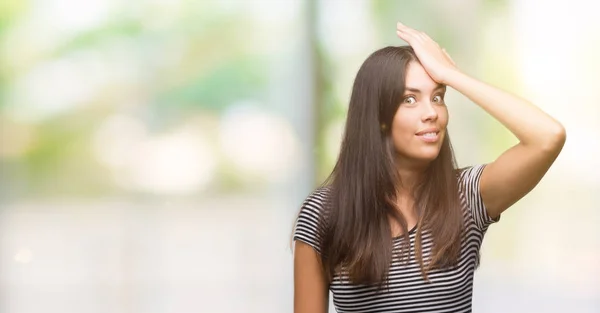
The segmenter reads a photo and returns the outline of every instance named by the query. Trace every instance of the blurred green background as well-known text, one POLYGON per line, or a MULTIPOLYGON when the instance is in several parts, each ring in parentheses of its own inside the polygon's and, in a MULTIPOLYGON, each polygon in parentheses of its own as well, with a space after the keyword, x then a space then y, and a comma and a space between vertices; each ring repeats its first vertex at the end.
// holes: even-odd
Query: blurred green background
MULTIPOLYGON (((293 220, 304 197, 329 174, 336 159, 353 79, 361 63, 373 51, 387 45, 405 45, 395 34, 396 20, 424 31, 441 43, 464 72, 529 99, 566 125, 568 137, 563 153, 537 188, 503 215, 501 222, 491 227, 484 244, 482 265, 475 277, 474 312, 600 312, 600 169, 596 166, 600 155, 600 97, 596 87, 600 63, 600 24, 592 1, 449 0, 445 1, 339 0, 134 0, 49 0, 27 1, 3 0, 0 7, 0 312, 277 312, 292 310, 292 257, 289 244, 293 220)), ((463 96, 450 89, 448 96, 451 135, 460 166, 489 162, 517 141, 510 133, 463 96)))

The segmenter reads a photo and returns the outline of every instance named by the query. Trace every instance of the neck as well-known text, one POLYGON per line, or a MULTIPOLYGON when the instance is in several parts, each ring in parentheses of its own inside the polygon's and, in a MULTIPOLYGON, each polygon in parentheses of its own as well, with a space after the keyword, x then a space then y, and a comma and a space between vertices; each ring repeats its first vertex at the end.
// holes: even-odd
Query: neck
POLYGON ((400 181, 397 187, 398 191, 400 195, 411 195, 415 187, 419 182, 424 173, 427 168, 427 165, 417 164, 413 164, 404 160, 398 160, 396 167, 400 181))
POLYGON ((400 194, 410 194, 416 185, 421 175, 421 173, 415 171, 404 169, 398 169, 398 172, 400 180, 398 188, 400 194))
MULTIPOLYGON (((414 188, 422 175, 423 171, 413 168, 403 167, 397 166, 397 169, 400 180, 398 187, 396 189, 396 208, 399 212, 405 221, 409 230, 413 228, 418 222, 418 217, 415 208, 414 188)), ((403 232, 397 222, 393 221, 392 223, 392 227, 394 234, 400 234, 403 232)))

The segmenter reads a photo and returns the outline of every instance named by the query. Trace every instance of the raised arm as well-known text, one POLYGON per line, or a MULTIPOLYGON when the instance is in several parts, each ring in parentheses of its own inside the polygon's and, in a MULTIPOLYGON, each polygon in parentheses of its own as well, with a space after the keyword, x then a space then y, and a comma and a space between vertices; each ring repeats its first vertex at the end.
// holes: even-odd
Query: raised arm
POLYGON ((514 134, 518 138, 519 143, 502 153, 497 159, 486 166, 481 174, 480 191, 488 213, 492 217, 497 217, 505 210, 532 190, 544 176, 559 154, 566 140, 566 132, 562 125, 537 107, 527 101, 470 77, 458 71, 451 71, 447 77, 447 84, 463 94, 477 104, 514 134))
POLYGON ((458 70, 450 57, 439 45, 425 34, 398 23, 397 28, 397 35, 411 45, 415 51, 419 60, 432 78, 439 83, 447 85, 457 90, 478 105, 512 132, 520 142, 503 153, 497 159, 486 166, 481 175, 480 186, 480 191, 488 213, 492 217, 496 217, 532 190, 546 173, 561 151, 566 139, 566 133, 564 127, 557 121, 529 102, 471 77, 458 70))

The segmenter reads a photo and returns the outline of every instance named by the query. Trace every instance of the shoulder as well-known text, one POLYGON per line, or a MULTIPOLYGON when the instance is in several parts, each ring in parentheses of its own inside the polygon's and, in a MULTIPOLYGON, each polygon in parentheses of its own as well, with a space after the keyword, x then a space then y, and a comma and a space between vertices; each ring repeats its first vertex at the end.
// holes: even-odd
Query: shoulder
POLYGON ((324 213, 326 206, 329 200, 330 190, 331 186, 323 186, 325 187, 320 187, 311 192, 305 199, 302 204, 301 210, 305 210, 313 212, 313 213, 322 214, 324 213))
POLYGON ((465 187, 464 185, 474 184, 478 182, 484 169, 487 164, 476 164, 478 165, 473 165, 460 168, 457 169, 456 172, 459 183, 459 187, 465 187))
POLYGON ((500 218, 492 218, 489 214, 481 195, 480 184, 481 175, 487 164, 478 164, 458 169, 457 171, 459 195, 461 201, 469 211, 476 225, 481 231, 485 232, 490 224, 497 222, 500 218))
POLYGON ((293 235, 293 240, 298 240, 308 244, 320 252, 320 247, 323 231, 326 227, 327 205, 330 193, 330 187, 327 186, 318 188, 309 194, 303 202, 301 206, 295 223, 293 235))
POLYGON ((480 179, 486 164, 477 164, 460 168, 456 170, 459 194, 465 195, 468 194, 478 194, 480 187, 480 179))

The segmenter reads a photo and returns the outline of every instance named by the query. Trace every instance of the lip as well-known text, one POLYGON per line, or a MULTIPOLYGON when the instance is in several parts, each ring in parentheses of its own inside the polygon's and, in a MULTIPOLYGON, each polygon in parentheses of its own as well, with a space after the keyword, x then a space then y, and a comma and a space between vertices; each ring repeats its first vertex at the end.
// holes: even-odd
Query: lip
POLYGON ((428 133, 435 132, 433 133, 439 134, 440 131, 439 128, 429 128, 422 130, 416 133, 417 136, 424 135, 422 134, 428 133))
POLYGON ((434 143, 438 141, 440 137, 439 135, 440 131, 438 128, 429 128, 420 131, 415 134, 417 137, 425 142, 430 143, 434 143), (427 133, 435 133, 435 136, 431 137, 428 137, 422 136, 427 133))

